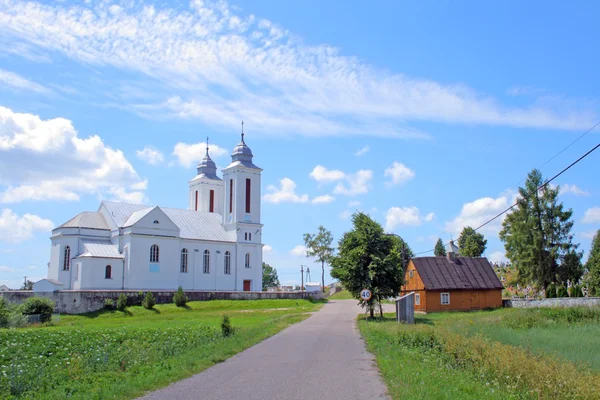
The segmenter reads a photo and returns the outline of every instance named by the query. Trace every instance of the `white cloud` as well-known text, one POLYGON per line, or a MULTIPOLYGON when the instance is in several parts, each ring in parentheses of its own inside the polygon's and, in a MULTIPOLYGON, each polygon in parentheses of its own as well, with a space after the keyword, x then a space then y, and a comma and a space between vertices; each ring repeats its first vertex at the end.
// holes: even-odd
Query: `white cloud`
POLYGON ((329 170, 321 165, 317 165, 309 175, 313 179, 319 183, 328 183, 337 181, 341 180, 345 178, 345 173, 339 170, 329 170))
POLYGON ((160 151, 149 146, 145 146, 142 150, 136 150, 136 154, 139 159, 148 163, 148 164, 155 165, 161 164, 164 160, 164 156, 160 151))
MULTIPOLYGON (((174 148, 173 155, 177 157, 180 165, 187 168, 199 163, 199 161, 205 157, 206 151, 206 142, 202 142, 193 144, 189 144, 178 142, 174 148)), ((209 144, 209 154, 213 159, 224 155, 229 152, 225 149, 213 144, 209 144)))
POLYGON ((370 149, 369 146, 364 146, 364 147, 357 151, 354 155, 358 157, 363 155, 367 153, 370 149))
POLYGON ((333 196, 329 195, 322 195, 324 196, 319 196, 312 199, 312 203, 315 204, 325 204, 333 202, 335 199, 333 196))
POLYGON ((433 220, 435 216, 435 213, 431 212, 427 214, 424 218, 425 221, 429 222, 433 220))
POLYGON ((391 181, 386 182, 386 186, 390 186, 402 184, 414 178, 415 176, 415 172, 401 163, 395 161, 392 165, 385 170, 384 175, 386 177, 390 177, 391 181))
POLYGON ((0 272, 4 272, 8 273, 11 272, 15 272, 15 270, 16 269, 5 266, 0 266, 0 272))
POLYGON ((307 256, 306 255, 307 248, 303 245, 296 245, 290 252, 291 255, 301 257, 307 256))
POLYGON ((34 233, 39 232, 50 232, 54 226, 53 222, 48 219, 42 218, 36 215, 26 214, 19 216, 10 209, 4 208, 0 214, 0 241, 18 243, 32 238, 34 233))
POLYGON ((34 114, 18 113, 0 105, 0 202, 13 203, 29 200, 55 200, 74 201, 79 200, 81 194, 94 194, 104 197, 112 193, 118 193, 129 196, 145 197, 143 192, 136 188, 144 181, 139 176, 122 152, 106 145, 98 135, 80 139, 70 120, 62 118, 43 120, 34 114))
POLYGON ((339 214, 339 218, 343 220, 346 220, 352 216, 353 212, 349 210, 344 210, 339 214))
POLYGON ((334 189, 333 193, 338 194, 350 196, 356 196, 354 195, 364 194, 368 192, 373 175, 373 171, 369 170, 359 170, 354 174, 350 174, 346 175, 346 183, 339 182, 334 189))
POLYGON ((263 248, 263 254, 269 254, 273 253, 273 249, 272 246, 268 245, 264 245, 263 248))
POLYGON ((517 107, 502 104, 498 100, 460 84, 445 84, 430 80, 412 78, 399 73, 391 73, 368 64, 358 57, 346 56, 337 48, 326 45, 307 45, 284 28, 255 16, 242 17, 225 2, 192 2, 188 8, 126 2, 115 12, 115 3, 98 2, 83 6, 57 2, 48 4, 15 0, 4 0, 0 15, 0 36, 12 46, 0 46, 0 52, 9 53, 18 47, 26 57, 48 58, 57 54, 96 68, 110 67, 143 74, 167 91, 179 90, 180 94, 163 101, 152 101, 138 105, 136 110, 153 115, 159 113, 186 118, 194 117, 213 125, 237 126, 240 114, 255 122, 256 131, 315 135, 365 134, 389 136, 424 137, 421 133, 405 126, 405 121, 434 121, 447 123, 478 124, 576 130, 589 127, 599 114, 591 106, 544 98, 534 98, 526 105, 517 107))
POLYGON ((32 266, 27 266, 27 269, 31 270, 35 270, 39 268, 36 266, 30 265, 32 266))
POLYGON ((263 200, 267 203, 273 203, 277 204, 282 202, 303 203, 307 202, 309 198, 308 194, 299 195, 295 193, 296 187, 296 183, 292 180, 286 177, 280 180, 279 188, 273 185, 269 185, 267 188, 268 193, 263 196, 263 200))
POLYGON ((361 202, 356 200, 353 200, 348 203, 348 207, 359 207, 361 204, 361 202))
MULTIPOLYGON (((457 235, 461 232, 463 228, 469 226, 475 229, 509 207, 509 197, 510 193, 495 199, 488 197, 481 198, 463 205, 460 214, 451 221, 447 222, 445 225, 446 232, 452 233, 457 235)), ((506 214, 503 215, 481 229, 482 232, 496 234, 500 231, 502 221, 506 214)))
POLYGON ((596 235, 597 231, 589 231, 585 232, 579 232, 577 235, 585 239, 594 239, 592 238, 596 235))
POLYGON ((392 207, 387 211, 386 216, 386 222, 385 229, 388 231, 392 231, 399 226, 417 226, 421 225, 423 219, 420 215, 420 212, 418 208, 413 206, 408 207, 392 207))
POLYGON ((497 262, 498 263, 503 262, 507 262, 507 258, 506 257, 505 252, 501 251, 496 251, 494 252, 493 252, 487 257, 489 261, 493 263, 497 262))
POLYGON ((41 93, 45 94, 50 92, 50 90, 41 85, 26 79, 17 74, 6 70, 0 69, 0 85, 8 86, 17 89, 22 89, 23 91, 41 93))
POLYGON ((587 209, 582 220, 583 223, 589 224, 596 223, 600 223, 600 207, 594 207, 587 209))
POLYGON ((560 187, 560 193, 563 194, 571 193, 577 196, 588 196, 590 193, 582 189, 576 185, 565 184, 561 186, 560 187))

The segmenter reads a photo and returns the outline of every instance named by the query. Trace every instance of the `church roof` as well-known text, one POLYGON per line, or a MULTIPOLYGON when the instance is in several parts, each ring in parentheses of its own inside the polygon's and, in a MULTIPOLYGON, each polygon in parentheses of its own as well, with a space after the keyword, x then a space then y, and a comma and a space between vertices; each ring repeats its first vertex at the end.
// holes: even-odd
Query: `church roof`
MULTIPOLYGON (((180 230, 180 237, 184 239, 230 242, 236 242, 236 235, 235 231, 226 231, 222 223, 222 216, 216 213, 202 212, 184 209, 158 207, 180 230)), ((122 227, 130 226, 134 224, 155 207, 144 205, 138 205, 103 201, 102 203, 117 226, 122 227)))
MULTIPOLYGON (((216 175, 217 169, 215 162, 210 158, 208 145, 207 143, 206 153, 205 157, 201 160, 197 167, 197 175, 195 179, 203 178, 202 177, 215 180, 222 180, 216 175)), ((207 142, 208 144, 208 137, 207 142)))
POLYGON ((84 257, 112 258, 123 258, 123 255, 118 252, 117 246, 111 243, 111 241, 107 240, 102 241, 98 240, 85 240, 81 242, 83 242, 84 252, 76 257, 84 257))
POLYGON ((101 229, 108 230, 109 227, 104 217, 101 213, 97 212, 90 212, 86 211, 79 214, 73 218, 54 229, 65 228, 80 228, 101 229))
POLYGON ((234 149, 231 155, 232 161, 227 168, 229 168, 241 165, 248 168, 261 169, 253 164, 253 155, 251 150, 246 144, 244 140, 244 134, 242 131, 241 141, 234 149))

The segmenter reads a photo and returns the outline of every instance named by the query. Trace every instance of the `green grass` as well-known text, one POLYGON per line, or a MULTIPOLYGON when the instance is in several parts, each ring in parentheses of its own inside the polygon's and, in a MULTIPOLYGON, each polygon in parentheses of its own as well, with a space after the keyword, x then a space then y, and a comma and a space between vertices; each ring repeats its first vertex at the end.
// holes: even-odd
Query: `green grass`
POLYGON ((154 310, 146 310, 141 307, 129 307, 126 312, 113 311, 92 313, 85 315, 64 316, 52 325, 22 329, 0 330, 0 398, 31 398, 62 399, 66 397, 92 399, 120 399, 131 398, 189 376, 222 361, 278 332, 288 326, 307 318, 310 312, 318 310, 322 303, 314 303, 304 300, 259 300, 255 301, 223 301, 189 302, 187 308, 178 308, 173 305, 157 305, 154 310), (220 333, 219 325, 224 314, 228 314, 235 329, 235 335, 225 338, 220 333))
POLYGON ((328 297, 329 300, 350 300, 355 298, 346 290, 342 290, 328 297))

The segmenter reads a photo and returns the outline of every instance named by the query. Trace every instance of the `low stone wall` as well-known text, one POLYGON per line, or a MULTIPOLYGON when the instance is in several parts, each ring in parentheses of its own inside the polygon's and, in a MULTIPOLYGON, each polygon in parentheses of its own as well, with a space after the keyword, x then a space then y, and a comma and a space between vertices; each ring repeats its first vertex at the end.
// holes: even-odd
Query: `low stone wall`
POLYGON ((507 299, 503 300, 503 307, 522 308, 554 307, 599 306, 600 306, 600 297, 568 298, 529 299, 507 299))
MULTIPOLYGON (((49 298, 55 302, 55 312, 67 314, 78 314, 96 311, 103 308, 105 299, 112 299, 115 303, 122 292, 127 295, 129 304, 135 304, 139 298, 138 291, 118 291, 98 290, 96 291, 64 291, 48 292, 18 291, 0 292, 0 296, 12 303, 20 304, 28 298, 36 296, 49 298)), ((323 297, 322 293, 290 292, 222 292, 200 291, 185 291, 189 301, 228 300, 248 300, 271 299, 303 299, 314 298, 318 299, 323 297)), ((152 291, 157 304, 172 303, 173 296, 176 291, 152 291)))

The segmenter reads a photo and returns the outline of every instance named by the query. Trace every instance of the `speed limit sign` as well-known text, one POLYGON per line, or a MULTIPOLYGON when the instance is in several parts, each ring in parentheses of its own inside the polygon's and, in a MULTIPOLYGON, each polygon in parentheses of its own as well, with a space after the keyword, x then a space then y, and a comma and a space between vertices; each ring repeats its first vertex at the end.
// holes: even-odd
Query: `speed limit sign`
POLYGON ((372 295, 371 291, 367 289, 362 289, 360 293, 360 296, 363 301, 367 301, 371 299, 372 295))

